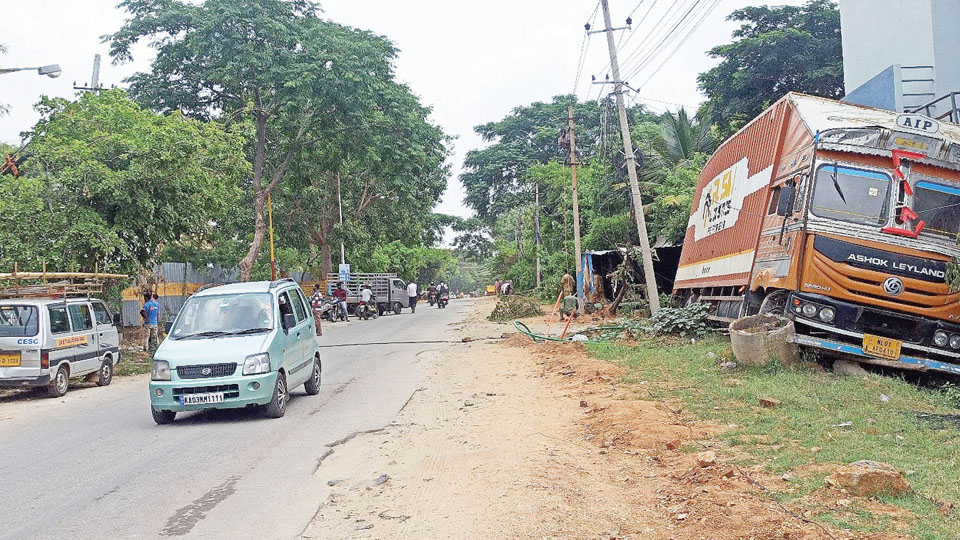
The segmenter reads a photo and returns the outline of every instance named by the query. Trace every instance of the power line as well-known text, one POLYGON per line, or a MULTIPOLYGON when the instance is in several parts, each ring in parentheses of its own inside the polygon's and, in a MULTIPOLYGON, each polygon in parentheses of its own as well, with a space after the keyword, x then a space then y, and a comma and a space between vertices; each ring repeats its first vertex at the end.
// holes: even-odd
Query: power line
MULTIPOLYGON (((626 47, 633 38, 640 33, 639 30, 659 0, 653 0, 653 1, 627 37, 624 42, 622 34, 616 48, 618 55, 622 49, 626 47)), ((601 74, 607 70, 610 66, 609 58, 600 70, 594 70, 592 74, 601 74)), ((641 0, 635 7, 628 18, 642 5, 645 0, 641 0)))
POLYGON ((696 31, 701 25, 707 17, 717 6, 720 2, 720 0, 715 0, 707 8, 690 30, 677 45, 663 60, 649 75, 640 86, 641 87, 645 86, 664 66, 672 57, 687 41, 696 31))
MULTIPOLYGON (((689 18, 692 12, 700 6, 707 8, 708 4, 701 4, 702 0, 696 0, 664 37, 661 40, 656 46, 651 48, 638 62, 634 67, 625 69, 629 73, 623 78, 628 79, 636 75, 659 55, 662 50, 676 40, 687 27, 677 31, 685 22, 694 20, 689 18)), ((700 12, 695 16, 699 16, 700 12)))
POLYGON ((581 45, 581 50, 573 90, 573 92, 576 96, 580 79, 589 47, 590 39, 589 27, 593 24, 600 5, 598 1, 591 14, 585 26, 584 36, 581 45))
MULTIPOLYGON (((661 35, 664 29, 672 23, 672 18, 683 9, 674 11, 668 7, 657 22, 652 26, 650 31, 645 35, 643 39, 637 46, 622 62, 625 70, 627 65, 635 58, 642 53, 646 52, 650 45, 662 39, 661 35)), ((694 3, 699 2, 699 0, 694 0, 694 3)), ((685 2, 689 0, 682 0, 685 2)))

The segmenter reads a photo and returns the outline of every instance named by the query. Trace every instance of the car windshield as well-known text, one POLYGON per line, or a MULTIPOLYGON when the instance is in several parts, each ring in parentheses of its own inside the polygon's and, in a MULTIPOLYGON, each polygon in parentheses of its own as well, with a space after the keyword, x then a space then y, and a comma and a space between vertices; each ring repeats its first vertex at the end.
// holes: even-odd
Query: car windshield
POLYGON ((918 215, 918 220, 925 221, 924 233, 950 237, 955 238, 960 232, 960 189, 947 185, 926 181, 916 182, 913 209, 918 215))
POLYGON ((183 306, 170 333, 172 339, 196 339, 234 335, 243 335, 271 331, 274 327, 274 312, 272 296, 267 293, 242 293, 191 297, 183 306))
POLYGON ((38 309, 34 306, 0 304, 0 336, 5 337, 25 337, 37 335, 39 330, 38 315, 38 309))
POLYGON ((887 221, 889 190, 891 183, 888 174, 835 165, 826 165, 819 169, 816 176, 811 211, 816 216, 865 225, 882 225, 887 221))

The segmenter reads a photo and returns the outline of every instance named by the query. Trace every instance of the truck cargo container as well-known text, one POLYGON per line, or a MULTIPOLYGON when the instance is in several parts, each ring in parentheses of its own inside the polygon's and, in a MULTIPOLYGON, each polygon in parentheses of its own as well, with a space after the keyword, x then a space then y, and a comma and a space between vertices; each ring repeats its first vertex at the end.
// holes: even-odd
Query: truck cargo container
POLYGON ((329 295, 338 283, 342 283, 348 294, 347 299, 348 312, 355 313, 360 299, 360 293, 364 284, 369 284, 372 292, 377 302, 377 309, 379 316, 389 311, 400 314, 403 308, 409 308, 409 298, 406 291, 406 283, 394 273, 351 273, 349 281, 341 281, 338 273, 331 273, 327 275, 328 290, 329 295))
POLYGON ((780 312, 794 320, 799 345, 856 355, 863 362, 919 370, 937 370, 960 375, 960 302, 946 282, 949 264, 960 254, 960 126, 919 115, 881 110, 790 92, 721 145, 699 176, 673 292, 683 302, 708 302, 711 319, 723 323, 757 312, 780 312))

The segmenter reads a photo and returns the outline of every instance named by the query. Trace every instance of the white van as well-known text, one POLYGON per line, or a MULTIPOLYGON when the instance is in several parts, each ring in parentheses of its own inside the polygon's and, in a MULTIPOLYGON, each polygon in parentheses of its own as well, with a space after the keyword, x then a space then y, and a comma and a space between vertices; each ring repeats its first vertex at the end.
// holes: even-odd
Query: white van
POLYGON ((0 300, 0 387, 46 387, 49 397, 61 397, 67 392, 70 378, 85 376, 100 387, 111 383, 115 365, 120 361, 119 340, 116 319, 101 300, 86 298, 11 298, 0 300))

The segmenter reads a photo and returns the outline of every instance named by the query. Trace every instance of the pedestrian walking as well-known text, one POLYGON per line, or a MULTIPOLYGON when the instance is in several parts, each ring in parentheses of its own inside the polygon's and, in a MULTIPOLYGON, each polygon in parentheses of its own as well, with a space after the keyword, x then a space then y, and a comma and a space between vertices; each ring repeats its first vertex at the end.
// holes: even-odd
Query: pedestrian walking
POLYGON ((153 295, 145 295, 145 302, 141 311, 144 321, 145 334, 144 341, 144 351, 151 352, 151 343, 159 344, 158 321, 160 309, 159 298, 158 294, 154 293, 153 295))
POLYGON ((321 287, 319 283, 315 284, 310 298, 310 302, 315 318, 315 330, 317 336, 322 336, 322 328, 321 324, 322 316, 322 308, 324 299, 321 287))
POLYGON ((418 297, 418 287, 415 281, 411 281, 407 286, 407 292, 409 299, 409 305, 411 309, 411 313, 415 313, 416 306, 418 297))

